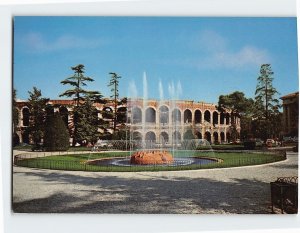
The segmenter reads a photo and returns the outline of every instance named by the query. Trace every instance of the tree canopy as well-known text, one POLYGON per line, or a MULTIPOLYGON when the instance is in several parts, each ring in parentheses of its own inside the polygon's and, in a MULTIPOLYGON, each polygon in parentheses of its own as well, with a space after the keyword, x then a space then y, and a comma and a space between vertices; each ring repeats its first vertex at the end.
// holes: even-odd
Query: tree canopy
POLYGON ((72 97, 76 104, 76 106, 79 106, 82 101, 83 103, 87 97, 95 102, 99 101, 100 103, 103 97, 100 92, 96 91, 90 91, 82 88, 85 86, 87 86, 87 82, 92 82, 95 80, 85 75, 84 76, 85 70, 84 64, 80 64, 71 68, 74 72, 75 73, 71 76, 60 82, 64 85, 69 85, 73 87, 72 89, 68 89, 63 93, 59 95, 60 97, 64 96, 68 97, 72 97))
POLYGON ((270 63, 261 65, 259 77, 257 79, 257 84, 255 94, 255 99, 253 115, 254 120, 252 121, 253 126, 253 130, 256 136, 266 139, 270 137, 278 137, 280 133, 281 129, 281 114, 279 110, 281 107, 279 101, 277 97, 279 93, 273 86, 274 75, 270 63))
POLYGON ((236 91, 232 93, 227 95, 221 95, 220 94, 217 108, 220 112, 224 112, 228 111, 234 114, 240 115, 244 115, 249 113, 252 109, 253 104, 254 100, 250 98, 246 98, 244 93, 239 91, 236 91))
POLYGON ((279 105, 279 100, 277 99, 278 91, 273 86, 273 80, 274 80, 273 76, 274 72, 273 72, 270 64, 262 64, 260 70, 260 74, 258 78, 257 79, 257 84, 255 94, 255 103, 256 115, 258 118, 262 118, 269 119, 269 117, 275 114, 279 113, 280 103, 279 105))
POLYGON ((29 93, 28 105, 30 112, 30 123, 28 128, 29 132, 32 136, 32 141, 36 144, 40 142, 44 135, 45 119, 46 115, 44 110, 45 110, 47 103, 50 100, 47 98, 43 98, 42 95, 41 90, 35 87, 33 87, 33 92, 29 91, 28 93, 29 93))
POLYGON ((99 136, 98 128, 97 128, 99 124, 97 115, 98 115, 97 109, 92 104, 97 102, 101 103, 105 103, 105 102, 101 93, 97 91, 93 91, 84 89, 87 85, 88 82, 92 82, 95 80, 90 77, 85 76, 85 67, 82 63, 78 65, 71 68, 74 73, 71 77, 66 78, 66 79, 60 82, 64 85, 69 85, 73 88, 67 90, 59 96, 73 97, 76 104, 73 110, 74 117, 73 118, 74 128, 72 138, 73 136, 73 146, 77 143, 96 141, 99 136))
POLYGON ((65 124, 60 115, 56 113, 56 114, 47 117, 45 128, 44 142, 44 146, 46 151, 64 151, 68 150, 69 146, 69 140, 70 138, 68 130, 65 124))
MULTIPOLYGON (((232 93, 227 95, 223 95, 219 96, 219 99, 217 109, 221 112, 230 112, 234 115, 232 116, 236 116, 240 117, 241 121, 241 137, 246 137, 250 134, 249 129, 250 128, 254 100, 250 98, 246 98, 244 93, 239 91, 236 91, 232 93)), ((231 135, 234 140, 238 137, 237 127, 235 122, 231 122, 231 128, 230 126, 231 135)))
POLYGON ((100 133, 98 130, 99 124, 98 115, 98 111, 93 105, 92 101, 88 98, 87 98, 84 103, 80 106, 76 106, 74 110, 74 137, 75 143, 85 144, 92 143, 96 142, 100 135, 100 133))

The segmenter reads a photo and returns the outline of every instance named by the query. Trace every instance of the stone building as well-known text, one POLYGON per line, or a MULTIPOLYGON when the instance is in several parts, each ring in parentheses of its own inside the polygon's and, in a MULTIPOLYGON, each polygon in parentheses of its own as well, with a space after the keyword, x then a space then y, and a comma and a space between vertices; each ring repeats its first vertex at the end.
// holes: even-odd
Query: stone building
POLYGON ((298 138, 298 130, 299 110, 299 92, 295 92, 281 97, 280 99, 283 101, 283 133, 284 135, 293 136, 297 136, 298 138))
MULTIPOLYGON (((118 106, 118 111, 123 111, 127 109, 127 118, 123 123, 130 128, 134 138, 138 138, 144 140, 150 140, 156 142, 163 140, 167 143, 184 140, 188 129, 192 131, 196 138, 205 139, 212 143, 221 143, 230 142, 231 138, 233 125, 236 126, 238 136, 240 132, 240 118, 228 112, 219 112, 214 104, 187 100, 165 101, 136 99, 134 100, 128 100, 127 104, 123 106, 118 106)), ((74 100, 50 100, 46 111, 50 111, 59 112, 70 129, 73 127, 73 115, 72 111, 74 104, 74 100)), ((21 143, 30 143, 30 135, 27 134, 26 129, 29 125, 30 117, 30 112, 26 101, 18 100, 17 107, 19 110, 19 122, 17 134, 21 143)), ((113 124, 110 119, 106 119, 105 112, 110 112, 114 110, 114 106, 112 101, 107 101, 107 104, 95 104, 95 107, 103 113, 97 116, 113 124)))

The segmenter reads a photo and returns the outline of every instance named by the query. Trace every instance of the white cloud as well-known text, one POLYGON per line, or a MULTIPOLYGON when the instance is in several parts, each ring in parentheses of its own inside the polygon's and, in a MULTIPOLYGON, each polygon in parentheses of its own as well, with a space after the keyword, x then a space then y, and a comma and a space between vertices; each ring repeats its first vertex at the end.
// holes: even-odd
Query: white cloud
POLYGON ((201 58, 193 62, 193 64, 200 68, 210 68, 217 67, 234 69, 235 68, 243 68, 254 65, 257 66, 262 64, 271 62, 271 57, 268 51, 264 49, 258 48, 252 45, 245 45, 239 48, 235 49, 230 44, 228 39, 213 31, 203 31, 198 38, 198 47, 201 51, 201 58))
POLYGON ((70 35, 66 34, 58 37, 53 40, 52 41, 48 39, 48 40, 45 39, 42 34, 38 33, 30 33, 26 35, 25 35, 23 39, 23 43, 26 47, 26 49, 32 52, 49 52, 53 51, 70 49, 77 48, 95 48, 103 44, 103 41, 101 40, 90 39, 77 37, 70 35))
POLYGON ((252 46, 245 46, 236 52, 224 51, 215 53, 210 57, 208 57, 208 63, 213 64, 219 66, 223 66, 229 68, 239 68, 251 65, 261 65, 261 64, 270 62, 270 57, 267 51, 266 50, 262 50, 252 46))

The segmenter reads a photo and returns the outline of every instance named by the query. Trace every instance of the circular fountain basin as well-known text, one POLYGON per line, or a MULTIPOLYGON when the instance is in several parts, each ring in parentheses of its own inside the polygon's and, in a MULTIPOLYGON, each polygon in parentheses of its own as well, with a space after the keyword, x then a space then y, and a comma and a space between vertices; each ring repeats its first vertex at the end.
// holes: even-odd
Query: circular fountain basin
POLYGON ((195 165, 193 164, 199 165, 203 165, 218 162, 218 160, 216 159, 201 158, 189 157, 175 157, 172 162, 157 164, 135 164, 131 163, 131 158, 110 158, 102 159, 91 161, 89 163, 94 165, 103 166, 174 166, 182 166, 195 165))

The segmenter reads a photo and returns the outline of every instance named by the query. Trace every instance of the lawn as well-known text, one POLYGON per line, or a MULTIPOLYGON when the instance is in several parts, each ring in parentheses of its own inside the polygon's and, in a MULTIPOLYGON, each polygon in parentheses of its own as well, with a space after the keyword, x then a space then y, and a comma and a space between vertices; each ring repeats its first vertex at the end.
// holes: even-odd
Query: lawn
POLYGON ((107 166, 102 165, 100 166, 88 164, 85 161, 97 159, 116 157, 126 157, 130 156, 130 152, 116 152, 96 153, 92 153, 61 155, 48 156, 35 158, 23 159, 15 159, 15 165, 20 166, 45 169, 66 170, 98 171, 122 172, 129 171, 152 171, 175 170, 186 170, 205 169, 220 168, 244 166, 255 165, 275 162, 286 159, 285 154, 256 152, 257 153, 235 152, 215 152, 211 151, 207 152, 195 151, 178 151, 173 155, 176 157, 186 157, 209 158, 216 158, 222 161, 203 165, 199 164, 184 166, 178 166, 174 167, 168 166, 132 166, 124 167, 111 165, 107 166))

